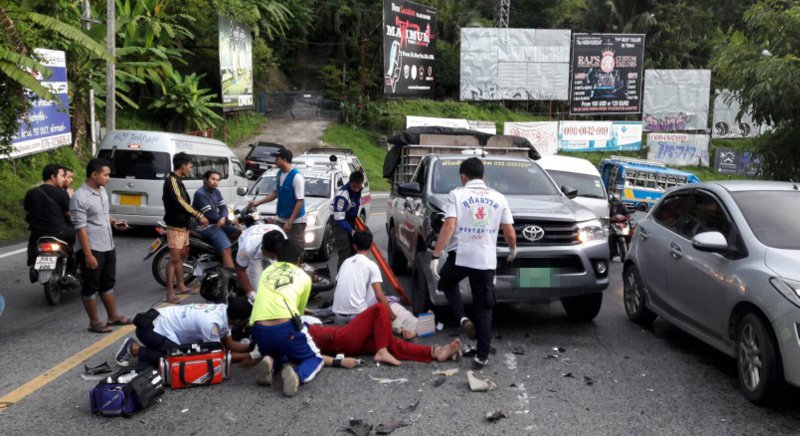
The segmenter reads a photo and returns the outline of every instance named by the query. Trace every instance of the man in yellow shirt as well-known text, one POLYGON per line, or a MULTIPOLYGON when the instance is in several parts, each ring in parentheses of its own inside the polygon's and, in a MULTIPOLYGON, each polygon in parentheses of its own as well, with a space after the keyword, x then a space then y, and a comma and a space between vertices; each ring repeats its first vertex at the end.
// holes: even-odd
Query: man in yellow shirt
POLYGON ((283 366, 280 372, 283 383, 283 391, 286 396, 293 396, 297 392, 300 383, 306 383, 312 380, 323 366, 323 358, 299 317, 305 310, 311 290, 312 280, 299 266, 304 249, 299 242, 293 239, 285 239, 277 244, 277 261, 268 267, 260 277, 250 323, 253 327, 253 338, 257 344, 261 354, 265 356, 258 365, 256 380, 260 385, 271 385, 274 362, 283 366))

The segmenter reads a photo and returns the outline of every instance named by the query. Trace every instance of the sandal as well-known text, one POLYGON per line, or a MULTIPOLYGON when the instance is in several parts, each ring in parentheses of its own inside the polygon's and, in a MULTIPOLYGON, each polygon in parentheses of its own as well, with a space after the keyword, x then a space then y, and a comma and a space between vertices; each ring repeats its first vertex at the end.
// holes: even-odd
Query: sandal
POLYGON ((115 320, 109 320, 106 325, 109 326, 122 326, 132 324, 130 318, 126 317, 122 317, 115 320))
POLYGON ((94 333, 105 334, 110 333, 114 330, 109 327, 101 322, 99 323, 90 325, 89 329, 87 330, 94 333))

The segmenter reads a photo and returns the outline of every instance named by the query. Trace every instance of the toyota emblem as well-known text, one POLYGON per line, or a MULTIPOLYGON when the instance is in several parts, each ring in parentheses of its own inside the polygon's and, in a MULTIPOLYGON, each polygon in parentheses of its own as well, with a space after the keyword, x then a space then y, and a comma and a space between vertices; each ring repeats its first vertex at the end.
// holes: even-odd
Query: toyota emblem
POLYGON ((545 233, 543 229, 539 226, 531 225, 532 226, 527 226, 523 228, 522 232, 522 236, 527 240, 533 242, 540 240, 544 237, 545 233))

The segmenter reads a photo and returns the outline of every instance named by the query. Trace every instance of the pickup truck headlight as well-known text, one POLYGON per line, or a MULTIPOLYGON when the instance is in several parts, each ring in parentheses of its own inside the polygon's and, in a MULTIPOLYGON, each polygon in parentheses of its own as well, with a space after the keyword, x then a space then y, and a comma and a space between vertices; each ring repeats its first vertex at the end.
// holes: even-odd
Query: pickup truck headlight
POLYGON ((318 212, 317 210, 313 210, 306 213, 306 227, 311 228, 315 226, 318 212))
POLYGON ((605 240, 607 237, 603 226, 599 219, 592 220, 581 222, 577 224, 579 232, 579 239, 582 243, 599 240, 605 240))
POLYGON ((800 282, 776 277, 772 277, 770 281, 774 288, 780 292, 783 296, 796 306, 800 307, 800 282))

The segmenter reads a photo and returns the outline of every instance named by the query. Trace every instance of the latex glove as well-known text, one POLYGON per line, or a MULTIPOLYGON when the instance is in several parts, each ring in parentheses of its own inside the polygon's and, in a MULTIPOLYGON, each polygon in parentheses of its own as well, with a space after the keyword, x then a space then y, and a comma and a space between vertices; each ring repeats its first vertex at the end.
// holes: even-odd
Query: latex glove
POLYGON ((255 292, 252 291, 247 294, 247 299, 250 304, 253 305, 255 301, 256 296, 256 292, 255 292))
POLYGON ((511 252, 506 259, 507 263, 508 261, 509 263, 514 261, 517 255, 517 249, 518 248, 514 247, 511 252))
POLYGON ((432 258, 431 262, 430 263, 430 269, 432 274, 436 281, 440 281, 439 268, 439 259, 437 258, 432 258))

